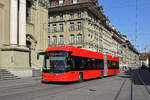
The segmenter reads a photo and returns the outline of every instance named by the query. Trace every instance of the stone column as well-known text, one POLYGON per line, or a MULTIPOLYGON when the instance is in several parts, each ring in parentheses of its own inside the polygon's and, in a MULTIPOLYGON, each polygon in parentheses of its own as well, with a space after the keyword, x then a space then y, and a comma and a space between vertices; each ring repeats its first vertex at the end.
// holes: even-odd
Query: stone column
POLYGON ((26 0, 20 0, 20 2, 19 6, 20 4, 19 9, 19 45, 24 45, 25 47, 26 43, 26 0))
POLYGON ((17 15, 18 5, 18 1, 16 0, 11 0, 10 3, 10 44, 17 44, 17 15))

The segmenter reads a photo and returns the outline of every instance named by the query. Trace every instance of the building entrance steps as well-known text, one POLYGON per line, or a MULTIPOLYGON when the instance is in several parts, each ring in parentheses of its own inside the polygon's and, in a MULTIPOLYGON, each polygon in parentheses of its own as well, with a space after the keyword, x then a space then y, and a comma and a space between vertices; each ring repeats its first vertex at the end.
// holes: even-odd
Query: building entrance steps
POLYGON ((16 76, 7 70, 5 69, 0 69, 0 81, 5 80, 12 80, 21 79, 17 76, 16 76))

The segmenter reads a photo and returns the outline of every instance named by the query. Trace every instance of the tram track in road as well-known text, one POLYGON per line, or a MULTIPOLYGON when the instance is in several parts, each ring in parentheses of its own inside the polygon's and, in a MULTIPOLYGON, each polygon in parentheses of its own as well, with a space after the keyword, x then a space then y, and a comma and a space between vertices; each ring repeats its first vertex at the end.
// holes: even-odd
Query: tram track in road
POLYGON ((131 69, 128 74, 131 76, 127 79, 124 79, 121 84, 119 89, 116 94, 113 100, 132 100, 133 96, 133 84, 132 77, 133 79, 132 73, 131 69), (127 95, 124 95, 125 92, 127 95), (129 84, 130 84, 130 85, 129 86, 129 84))
MULTIPOLYGON (((34 89, 38 90, 44 88, 51 88, 49 87, 53 88, 52 87, 56 88, 54 87, 58 88, 57 87, 61 88, 62 87, 71 85, 75 84, 79 84, 75 82, 74 83, 66 84, 42 84, 39 82, 37 83, 26 83, 20 84, 16 85, 18 84, 15 85, 2 87, 0 89, 0 95, 1 97, 3 93, 4 95, 4 92, 10 91, 7 93, 10 93, 10 95, 15 93, 19 93, 16 91, 23 91, 23 92, 28 91, 32 91, 34 89), (24 91, 23 90, 24 88, 24 91)), ((94 80, 93 80, 91 81, 96 81, 94 80)))
POLYGON ((123 81, 118 91, 113 100, 118 100, 118 98, 121 92, 123 87, 125 84, 125 82, 128 80, 123 80, 123 81))
MULTIPOLYGON (((28 97, 25 99, 22 100, 33 100, 37 98, 41 98, 47 96, 55 96, 55 94, 57 94, 65 92, 72 91, 86 87, 88 87, 92 81, 88 81, 90 82, 85 83, 87 82, 78 83, 68 84, 67 85, 63 84, 56 84, 58 85, 50 84, 44 84, 48 87, 44 87, 38 84, 37 84, 38 86, 36 90, 34 89, 28 89, 24 91, 23 91, 14 92, 4 95, 1 95, 0 98, 8 100, 10 100, 6 98, 8 97, 13 99, 11 100, 19 100, 19 98, 24 96, 26 94, 28 97), (39 93, 39 91, 44 91, 41 93, 39 93), (50 87, 46 85, 50 85, 52 87, 50 87), (37 95, 38 94, 40 95, 37 95)), ((22 88, 24 86, 16 88, 14 88, 11 89, 14 91, 14 89, 17 91, 17 90, 22 88)), ((35 83, 34 85, 30 86, 29 88, 31 87, 32 88, 36 87, 35 83)), ((25 87, 26 89, 26 86, 25 87)))
MULTIPOLYGON (((26 99, 29 100, 36 100, 38 98, 42 98, 39 100, 41 100, 45 97, 49 98, 52 97, 52 98, 57 97, 57 94, 59 94, 59 95, 63 93, 69 93, 73 91, 76 91, 81 89, 85 89, 90 92, 95 92, 98 90, 94 88, 90 88, 93 86, 97 85, 98 83, 96 82, 99 82, 99 79, 91 79, 93 80, 89 80, 85 82, 77 83, 73 84, 75 83, 71 84, 68 84, 62 87, 58 90, 54 90, 54 91, 50 93, 50 92, 43 94, 42 94, 38 96, 34 96, 30 98, 26 99)), ((105 81, 105 78, 103 79, 102 80, 104 84, 106 81, 111 81, 109 80, 108 79, 107 77, 105 81)), ((112 83, 114 81, 115 83, 116 80, 112 80, 112 83)))
MULTIPOLYGON (((24 98, 20 100, 46 100, 48 100, 44 98, 54 98, 60 95, 68 94, 72 92, 73 94, 75 90, 76 91, 81 91, 81 90, 86 92, 87 93, 86 96, 89 93, 94 95, 94 93, 98 93, 98 91, 101 91, 97 88, 94 87, 96 86, 102 89, 101 87, 105 86, 107 82, 107 86, 109 86, 112 84, 115 84, 119 82, 122 82, 122 79, 118 78, 120 77, 109 77, 101 79, 94 79, 79 83, 75 82, 76 83, 66 84, 42 84, 38 82, 37 84, 33 84, 19 85, 19 87, 15 86, 16 87, 8 87, 12 89, 9 90, 8 88, 2 88, 6 91, 5 92, 4 94, 1 90, 0 98, 1 98, 0 100, 10 100, 11 97, 11 100, 19 100, 21 99, 19 98, 24 98), (111 81, 111 84, 110 83, 111 81), (101 84, 103 85, 100 85, 101 84)), ((116 90, 116 91, 118 90, 114 88, 116 90)), ((118 85, 113 85, 116 86, 118 85)), ((106 88, 105 90, 107 90, 106 88)), ((109 88, 108 90, 110 90, 109 88)), ((112 94, 114 94, 113 92, 112 94)))
POLYGON ((71 85, 66 85, 58 87, 61 89, 56 90, 56 89, 51 93, 49 92, 42 94, 38 96, 34 96, 27 99, 25 100, 36 100, 37 98, 41 98, 41 100, 42 100, 43 97, 54 97, 57 95, 55 94, 60 94, 61 93, 74 91, 80 89, 87 87, 89 86, 87 85, 82 85, 84 86, 81 85, 81 86, 78 84, 82 84, 82 83, 77 84, 79 85, 79 86, 75 87, 77 86, 72 87, 71 85))
MULTIPOLYGON (((96 83, 100 80, 98 79, 92 79, 94 80, 89 80, 85 82, 77 83, 76 82, 72 84, 68 84, 63 86, 60 86, 58 90, 53 89, 55 90, 53 91, 54 90, 38 95, 37 97, 36 95, 29 98, 26 100, 36 100, 38 97, 38 99, 41 98, 40 100, 44 100, 42 99, 46 97, 48 98, 53 97, 51 98, 58 96, 55 94, 68 93, 74 91, 76 91, 80 89, 85 89, 91 92, 96 91, 95 89, 89 88, 94 85, 94 86, 98 84, 96 83)), ((103 79, 102 80, 104 84, 106 81, 109 81, 107 77, 105 81, 105 78, 103 79)), ((111 80, 114 81, 116 80, 111 80)))

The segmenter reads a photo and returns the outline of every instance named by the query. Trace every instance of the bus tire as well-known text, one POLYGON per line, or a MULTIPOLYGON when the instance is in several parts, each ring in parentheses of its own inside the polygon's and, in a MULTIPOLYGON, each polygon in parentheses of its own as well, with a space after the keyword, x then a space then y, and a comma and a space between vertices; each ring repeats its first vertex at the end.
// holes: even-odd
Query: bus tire
POLYGON ((79 73, 78 78, 78 82, 83 82, 83 73, 79 73))
POLYGON ((100 77, 102 80, 103 76, 103 71, 101 71, 100 73, 100 77))

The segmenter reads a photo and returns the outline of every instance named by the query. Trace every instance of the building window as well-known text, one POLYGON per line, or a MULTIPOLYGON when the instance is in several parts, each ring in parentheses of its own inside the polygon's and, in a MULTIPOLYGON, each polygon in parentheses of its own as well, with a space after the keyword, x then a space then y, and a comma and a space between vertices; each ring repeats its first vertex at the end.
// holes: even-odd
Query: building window
POLYGON ((53 21, 56 21, 56 15, 53 16, 53 21))
POLYGON ((81 30, 81 22, 78 22, 77 25, 77 30, 81 30))
POLYGON ((50 45, 50 36, 48 36, 48 48, 50 45))
POLYGON ((79 11, 77 12, 78 18, 81 18, 81 11, 79 11))
POLYGON ((74 35, 72 34, 71 33, 70 38, 69 40, 71 44, 74 43, 74 35))
POLYGON ((64 39, 63 35, 60 35, 60 44, 64 44, 64 39))
POLYGON ((81 43, 82 41, 82 34, 78 34, 77 37, 77 43, 81 43))
POLYGON ((72 21, 70 24, 70 31, 73 31, 74 29, 74 23, 72 21))
POLYGON ((64 30, 63 24, 60 24, 60 32, 63 32, 64 30))
POLYGON ((56 46, 57 42, 57 37, 55 36, 53 36, 53 42, 56 46))
POLYGON ((73 19, 74 17, 74 13, 72 11, 70 14, 70 18, 73 19))
POLYGON ((64 0, 59 0, 59 5, 62 6, 64 2, 62 1, 64 0))
POLYGON ((73 0, 73 4, 78 2, 78 0, 73 0))
POLYGON ((48 33, 50 33, 50 24, 48 24, 48 33))
POLYGON ((56 24, 53 24, 53 32, 57 32, 57 29, 56 24))
POLYGON ((31 8, 28 8, 27 6, 26 11, 26 17, 27 23, 31 23, 31 8))
POLYGON ((63 20, 63 13, 61 13, 60 16, 60 20, 63 20))

